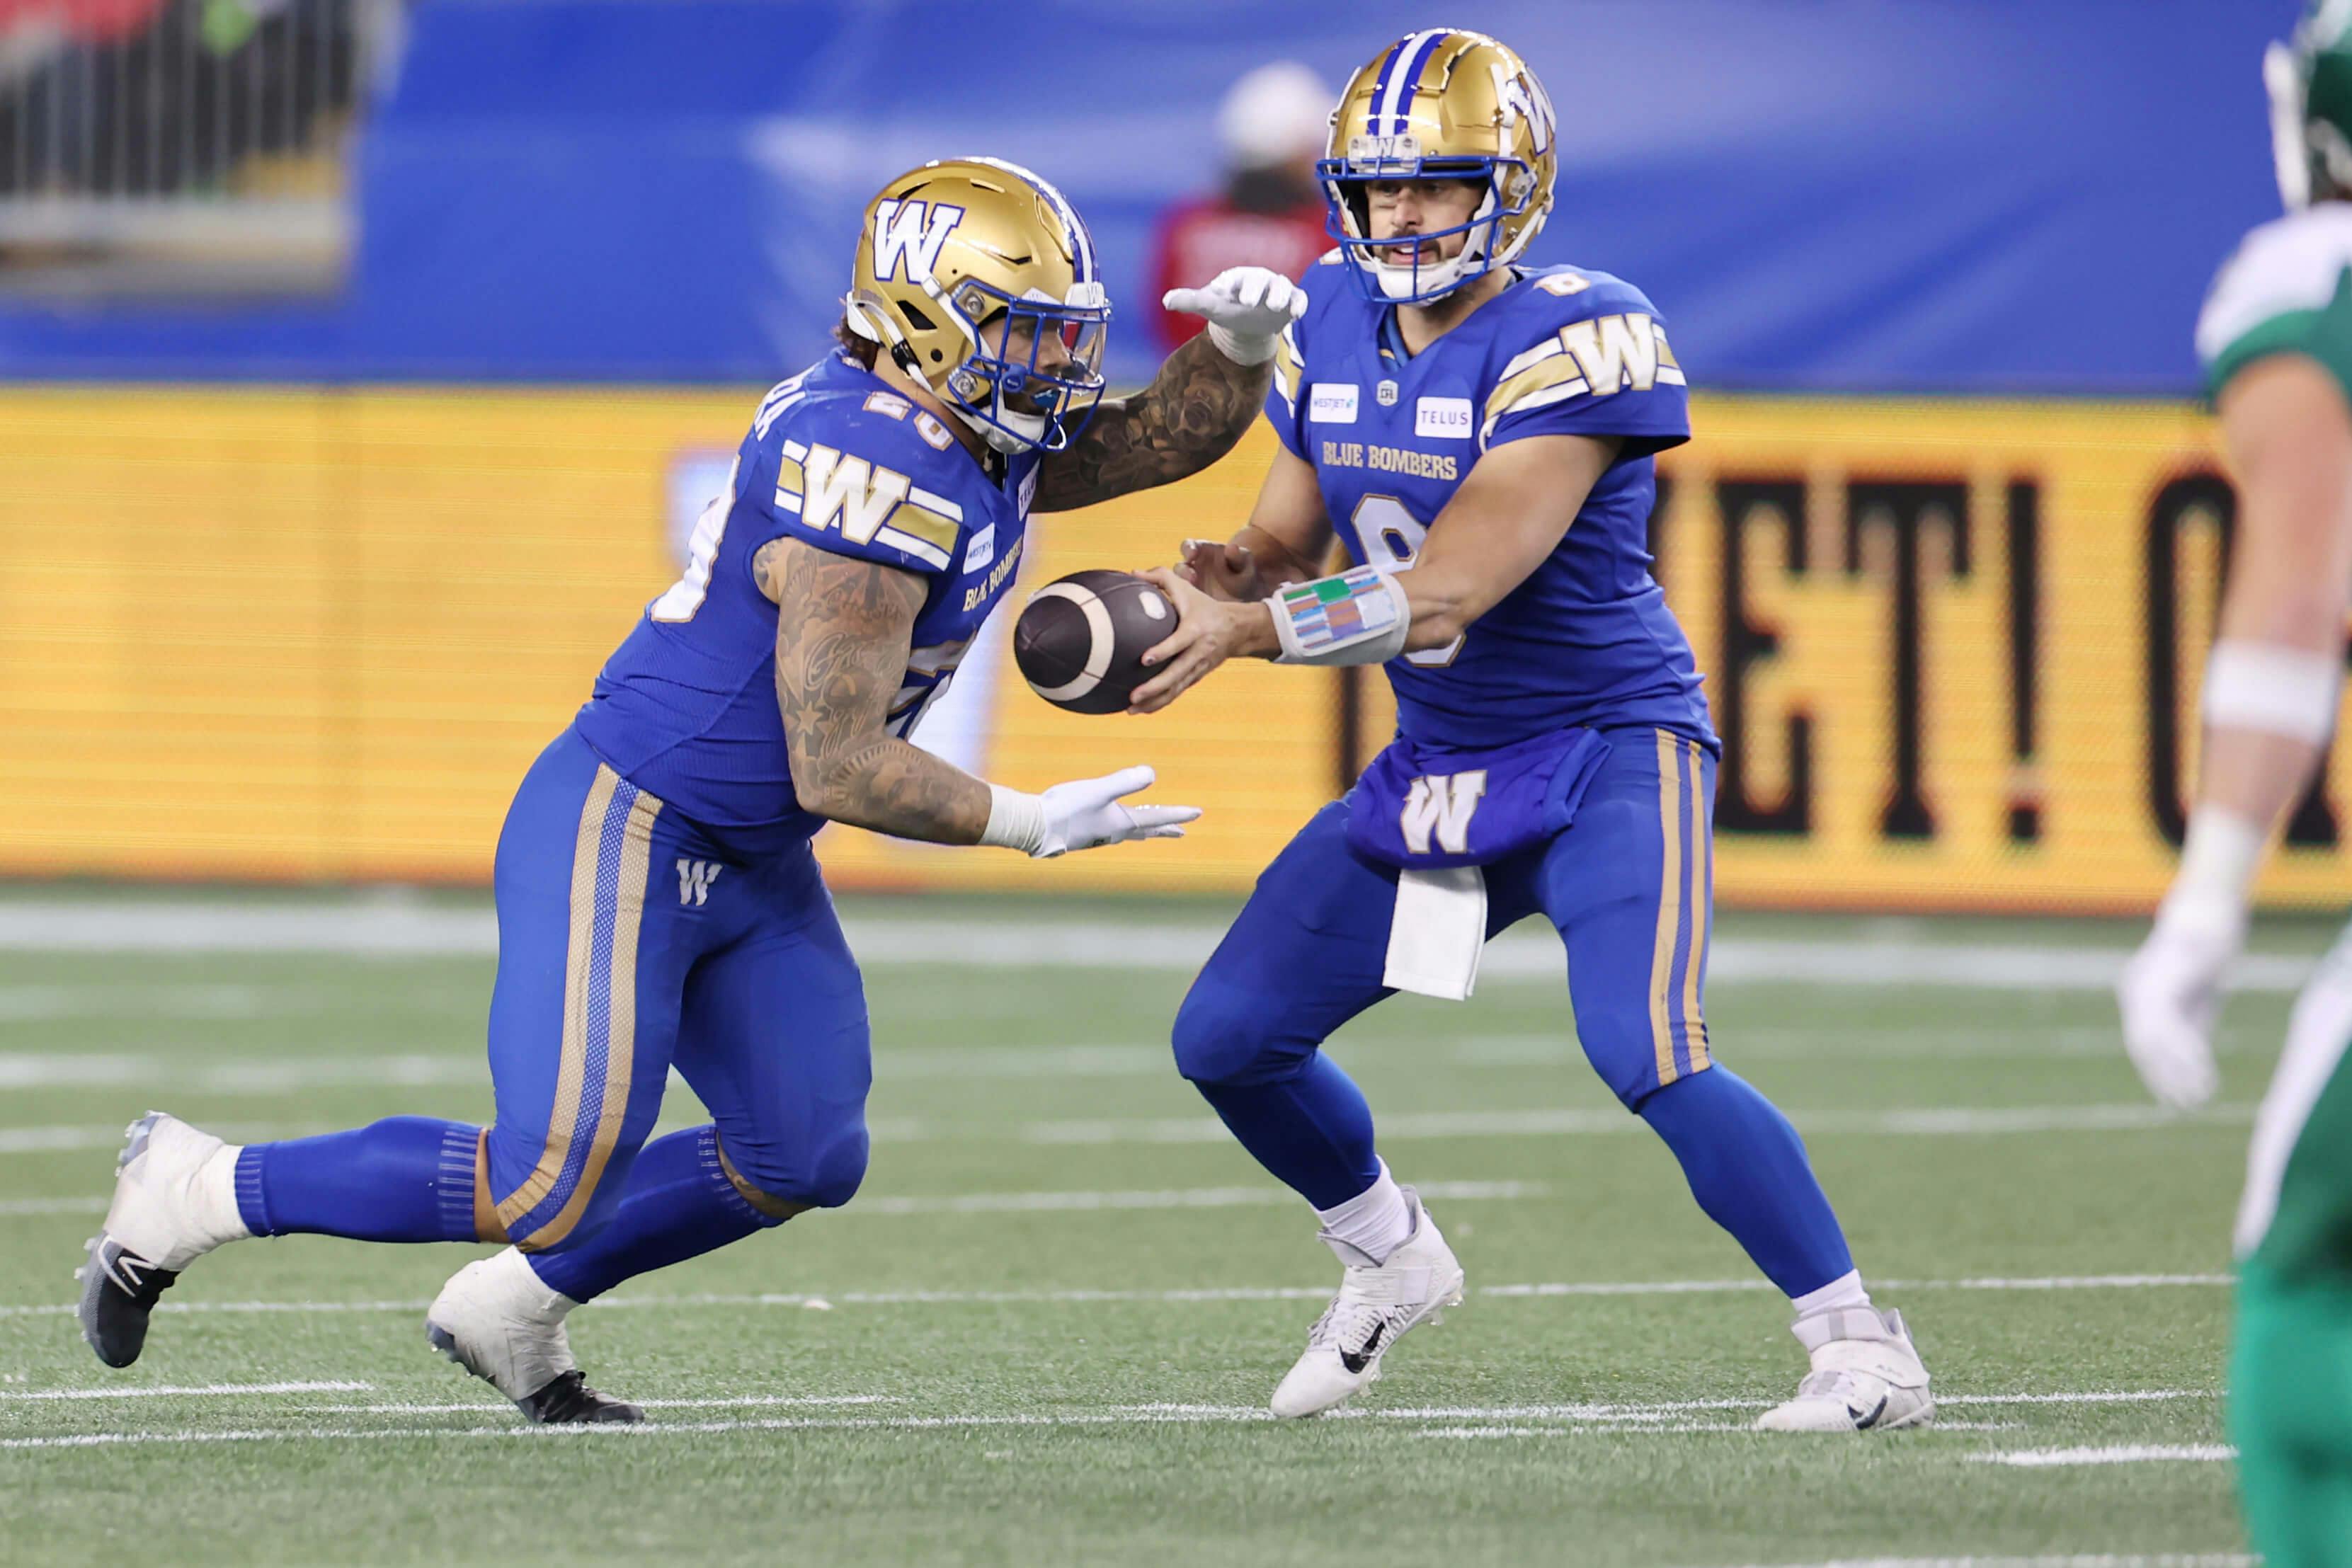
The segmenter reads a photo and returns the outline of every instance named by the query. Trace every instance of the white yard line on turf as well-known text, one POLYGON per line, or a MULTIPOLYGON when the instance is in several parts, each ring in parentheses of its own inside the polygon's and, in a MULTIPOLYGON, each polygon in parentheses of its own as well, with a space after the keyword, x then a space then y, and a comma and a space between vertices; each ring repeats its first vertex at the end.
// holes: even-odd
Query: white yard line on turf
MULTIPOLYGON (((595 1311, 769 1308, 827 1309, 838 1306, 1176 1304, 1327 1300, 1331 1292, 1324 1285, 1166 1290, 925 1291, 604 1296, 588 1304, 595 1311)), ((2005 1292, 2229 1287, 2234 1278, 2219 1273, 1872 1281, 1873 1289, 1892 1292, 1952 1290, 2005 1292)), ((1774 1288, 1760 1280, 1540 1282, 1470 1287, 1471 1296, 1483 1300, 1766 1292, 1774 1288)), ((309 1313, 330 1314, 423 1312, 430 1302, 416 1301, 175 1301, 160 1303, 158 1312, 234 1314, 309 1313)), ((0 1318, 69 1315, 76 1306, 61 1303, 0 1305, 0 1318)), ((2188 1397, 2192 1396, 2164 1394, 2134 1397, 2188 1397)))
MULTIPOLYGON (((391 1428, 296 1427, 64 1434, 0 1438, 0 1448, 42 1448, 147 1444, 334 1440, 443 1439, 457 1437, 559 1437, 619 1434, 639 1438, 749 1431, 792 1430, 929 1431, 993 1427, 1087 1427, 1194 1424, 1258 1424, 1277 1419, 1261 1406, 1142 1405, 1067 1411, 929 1416, 801 1416, 652 1424, 642 1427, 538 1427, 510 1421, 481 1426, 391 1428)), ((1746 1431, 1744 1423, 1675 1422, 1670 1417, 1685 1411, 1760 1411, 1769 1401, 1673 1401, 1655 1405, 1376 1408, 1336 1411, 1323 1418, 1419 1425, 1436 1421, 1452 1427, 1504 1426, 1546 1436, 1603 1434, 1619 1437, 1716 1430, 1746 1431)), ((431 1414, 500 1406, 425 1406, 431 1414)), ((2095 1404, 2113 1396, 2085 1394, 2067 1397, 2095 1404)), ((2010 1396, 1978 1396, 1984 1404, 2006 1403, 2010 1396)), ((296 1408, 289 1415, 322 1413, 296 1408)))
MULTIPOLYGON (((0 1155, 28 1155, 79 1151, 96 1148, 121 1149, 126 1138, 126 1126, 121 1124, 97 1125, 45 1125, 0 1127, 0 1155)), ((329 1129, 320 1126, 266 1124, 208 1124, 207 1130, 237 1142, 299 1135, 329 1129)))
MULTIPOLYGON (((193 1051, 143 1053, 0 1052, 0 1090, 152 1085, 217 1095, 281 1095, 318 1087, 476 1085, 488 1082, 481 1053, 478 1047, 463 1052, 338 1055, 331 1057, 250 1056, 205 1060, 193 1051)), ((977 1078, 1174 1077, 1175 1069, 1166 1045, 1082 1045, 1034 1048, 888 1049, 886 1073, 895 1081, 977 1078)))
MULTIPOLYGON (((417 1051, 307 1057, 289 1055, 215 1055, 208 1046, 164 1044, 128 1052, 0 1051, 0 1090, 152 1085, 222 1095, 282 1095, 317 1087, 471 1085, 486 1081, 479 1047, 440 1053, 417 1051)), ((1741 1053, 1808 1058, 1995 1056, 2031 1059, 2074 1055, 2114 1057, 2120 1044, 2112 1026, 2069 1026, 1986 1033, 1900 1019, 1873 1023, 1847 1047, 1837 1031, 1752 1029, 1738 1031, 1741 1053)), ((882 1051, 882 1073, 893 1082, 996 1078, 1164 1077, 1175 1071, 1166 1042, 954 1048, 888 1045, 882 1051)), ((1463 1035, 1444 1047, 1445 1060, 1457 1066, 1491 1069, 1567 1065, 1582 1059, 1572 1033, 1554 1035, 1463 1035)), ((1433 1041, 1367 1038, 1343 1042, 1343 1052, 1352 1062, 1394 1056, 1426 1064, 1433 1041)), ((132 1017, 104 1006, 104 988, 93 988, 89 1017, 132 1017)), ((1107 1141, 1074 1132, 1037 1134, 1047 1141, 1107 1141)), ((1170 1132, 1161 1141, 1190 1141, 1190 1134, 1170 1132)))
MULTIPOLYGON (((1595 1428, 1585 1427, 1470 1426, 1423 1429, 1412 1434, 1417 1437, 1454 1439, 1549 1437, 1590 1435, 1595 1428)), ((1753 1423, 1742 1421, 1649 1423, 1612 1429, 1643 1434, 1678 1435, 1720 1433, 1753 1433, 1753 1423)), ((1918 1430, 1921 1435, 1931 1436, 1961 1433, 1982 1433, 2017 1429, 2018 1423, 1990 1422, 1948 1422, 1940 1420, 1918 1430)))
POLYGON ((201 1385, 134 1385, 113 1388, 99 1387, 21 1391, 0 1389, 0 1401, 48 1401, 273 1396, 316 1392, 350 1393, 373 1392, 373 1385, 360 1381, 332 1380, 242 1384, 219 1384, 201 1385))
MULTIPOLYGON (((2161 1274, 1969 1278, 1939 1280, 1871 1280, 1874 1289, 1891 1291, 1958 1290, 2019 1291, 2179 1287, 2225 1287, 2234 1284, 2234 1276, 2224 1273, 2161 1274)), ((1490 1297, 1650 1295, 1769 1290, 1769 1281, 1750 1280, 1636 1282, 1549 1282, 1476 1287, 1472 1293, 1490 1297)))
MULTIPOLYGON (((1295 1205, 1301 1201, 1291 1191, 1264 1186, 1223 1186, 1159 1190, 990 1193, 869 1198, 859 1203, 860 1212, 893 1216, 989 1212, 1052 1212, 1082 1210, 1177 1209, 1295 1205)), ((1425 1196, 1458 1200, 1508 1200, 1549 1196, 1548 1183, 1511 1181, 1423 1183, 1418 1189, 1425 1196)))
POLYGON ((1794 1564, 1746 1564, 1742 1568, 2260 1568, 2262 1558, 2242 1553, 2162 1554, 2099 1554, 2030 1556, 1950 1556, 1929 1558, 1874 1558, 1794 1564))
MULTIPOLYGON (((896 1396, 874 1395, 824 1396, 755 1396, 633 1400, 635 1404, 648 1409, 681 1409, 862 1406, 900 1403, 896 1396)), ((301 1406, 301 1414, 494 1414, 507 1416, 515 1409, 511 1403, 503 1401, 436 1403, 432 1402, 301 1406)))
MULTIPOLYGON (((977 1427, 1154 1427, 1158 1425, 1249 1425, 1276 1419, 1263 1406, 1197 1406, 1144 1404, 1076 1410, 1031 1410, 1002 1416, 807 1416, 672 1423, 607 1429, 646 1437, 734 1432, 944 1432, 977 1427)), ((1480 1406, 1336 1410, 1323 1420, 1367 1420, 1411 1425, 1444 1421, 1444 1430, 1471 1427, 1483 1436, 1498 1424, 1510 1433, 1550 1437, 1607 1433, 1621 1437, 1691 1432, 1748 1432, 1746 1422, 1679 1422, 1672 1417, 1701 1410, 1765 1410, 1769 1400, 1693 1399, 1655 1404, 1568 1404, 1564 1406, 1480 1406)), ((120 1443, 222 1443, 474 1437, 551 1437, 597 1431, 594 1427, 536 1427, 504 1420, 478 1427, 402 1427, 398 1429, 369 1429, 365 1427, 247 1427, 224 1432, 173 1428, 166 1432, 79 1432, 0 1438, 0 1448, 97 1448, 120 1443)), ((506 1413, 506 1406, 485 1403, 415 1406, 294 1406, 286 1416, 325 1416, 329 1413, 506 1413)), ((1980 1393, 1979 1404, 2011 1404, 2019 1399, 2054 1399, 1980 1393)), ((2074 1394, 2066 1398, 2091 1405, 2116 1398, 2110 1394, 2074 1394)), ((670 1406, 718 1406, 740 1401, 667 1401, 670 1406)), ((847 1396, 841 1405, 878 1396, 847 1396)))
MULTIPOLYGON (((373 903, 87 902, 38 899, 0 903, 0 951, 106 953, 320 953, 383 957, 484 956, 496 952, 496 917, 487 907, 451 908, 389 900, 373 903)), ((2127 953, 2123 949, 1928 943, 1868 936, 1828 941, 1724 938, 1710 949, 1710 979, 1718 985, 1753 982, 1848 987, 1942 986, 2042 991, 2103 991, 2111 988, 2127 953)), ((859 911, 845 920, 851 945, 866 966, 959 964, 1008 969, 1061 968, 1191 973, 1208 956, 1223 928, 1210 923, 899 916, 859 911)), ((1531 929, 1506 934, 1489 945, 1481 973, 1495 978, 1559 977, 1564 966, 1556 936, 1531 929)), ((2242 960, 2231 977, 2234 988, 2276 992, 2299 989, 2313 962, 2301 957, 2255 954, 2242 960)))
MULTIPOLYGON (((1807 1136, 1953 1137, 2116 1134, 2246 1125, 2253 1117, 2251 1104, 2217 1104, 2183 1113, 2148 1103, 1896 1108, 1879 1110, 1788 1110, 1787 1114, 1807 1136)), ((1381 1134, 1391 1142, 1633 1135, 1647 1132, 1645 1124, 1618 1109, 1554 1109, 1404 1113, 1381 1119, 1381 1134)), ((1224 1145, 1232 1135, 1214 1117, 1081 1119, 1027 1123, 1011 1134, 1019 1142, 1049 1146, 1129 1145, 1224 1145)), ((41 1155, 119 1146, 124 1134, 120 1125, 0 1126, 0 1156, 41 1155)), ((981 1144, 1000 1141, 1004 1134, 995 1124, 881 1117, 867 1124, 876 1144, 896 1146, 940 1142, 981 1144)), ((1036 1201, 1006 1201, 1000 1194, 950 1200, 961 1211, 1014 1208, 1223 1206, 1270 1200, 1252 1197, 1152 1201, 1117 1195, 1022 1195, 1036 1201)), ((288 1092, 324 1082, 419 1083, 472 1082, 484 1076, 478 1063, 442 1076, 329 1077, 294 1071, 278 1089, 288 1092)), ((320 1126, 260 1124, 207 1128, 242 1141, 323 1131, 320 1126)), ((858 1207, 865 1213, 929 1213, 926 1199, 867 1199, 858 1207)), ((1493 1191, 1463 1196, 1507 1196, 1493 1191)))
MULTIPOLYGON (((2131 1132, 2198 1124, 2242 1125, 2252 1121, 2253 1106, 2222 1103, 2183 1114, 2152 1103, 2126 1103, 1994 1107, 1944 1107, 1785 1112, 1804 1134, 1956 1136, 2131 1132)), ((1394 1114, 1381 1117, 1379 1131, 1385 1141, 1408 1141, 1501 1137, 1618 1135, 1647 1131, 1645 1124, 1621 1110, 1561 1108, 1394 1114)), ((1232 1134, 1214 1117, 1097 1118, 1030 1123, 1020 1130, 1024 1140, 1042 1145, 1223 1144, 1232 1134)))
POLYGON ((2053 1468, 2161 1462, 2222 1462, 2235 1459, 2236 1448, 2225 1445, 2137 1446, 2085 1447, 1974 1454, 1968 1456, 1972 1461, 2023 1468, 2053 1468))

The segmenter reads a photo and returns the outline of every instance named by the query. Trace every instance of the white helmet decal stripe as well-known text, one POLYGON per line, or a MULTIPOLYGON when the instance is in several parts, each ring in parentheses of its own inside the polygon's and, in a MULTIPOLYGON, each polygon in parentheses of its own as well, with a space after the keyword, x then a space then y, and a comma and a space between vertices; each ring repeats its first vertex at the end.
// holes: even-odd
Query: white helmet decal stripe
POLYGON ((1402 134, 1406 130, 1408 114, 1416 82, 1437 42, 1448 35, 1446 29, 1429 29, 1414 35, 1403 41, 1392 59, 1392 71, 1386 79, 1382 101, 1376 106, 1373 122, 1377 126, 1380 116, 1390 116, 1391 134, 1402 134))

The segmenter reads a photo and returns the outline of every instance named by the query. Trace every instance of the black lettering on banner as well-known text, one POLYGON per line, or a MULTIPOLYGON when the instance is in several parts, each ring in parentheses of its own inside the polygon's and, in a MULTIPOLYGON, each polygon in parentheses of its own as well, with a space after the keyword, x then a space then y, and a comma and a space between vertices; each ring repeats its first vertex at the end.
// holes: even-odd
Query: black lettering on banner
POLYGON ((1934 836, 1934 820, 1923 784, 1923 643, 1920 539, 1927 523, 1940 518, 1950 535, 1950 568, 1954 577, 1966 578, 1970 570, 1966 483, 1959 481, 1864 481, 1848 482, 1844 566, 1849 578, 1862 575, 1864 533, 1872 524, 1884 521, 1892 530, 1894 547, 1891 702, 1894 724, 1894 781, 1880 823, 1883 837, 1925 839, 1934 836))
POLYGON ((1801 577, 1807 570, 1806 486, 1802 479, 1718 481, 1715 493, 1722 528, 1720 612, 1722 635, 1721 701, 1717 714, 1723 747, 1717 783, 1717 828, 1723 832, 1803 835, 1811 830, 1811 717, 1801 711, 1790 712, 1786 720, 1787 790, 1781 801, 1767 804, 1754 800, 1748 765, 1750 733, 1748 680, 1752 665, 1779 654, 1778 629, 1749 619, 1746 596, 1746 540, 1749 524, 1760 514, 1779 519, 1785 527, 1787 568, 1790 575, 1801 577))
MULTIPOLYGON (((2180 691, 2179 687, 2180 591, 2178 553, 2179 537, 2189 524, 2210 520, 2216 531, 2221 569, 2216 575, 2216 605, 2225 586, 2236 517, 2235 489, 2220 474, 2203 471, 2177 477, 2159 488, 2148 511, 2145 541, 2145 655, 2148 801, 2154 824, 2166 841, 2176 847, 2185 841, 2187 790, 2181 774, 2180 691)), ((2338 822, 2327 798, 2326 759, 2289 821, 2284 842, 2295 847, 2333 848, 2338 841, 2338 822)))
POLYGON ((2030 479, 2014 479, 2007 486, 2006 499, 2012 768, 2009 792, 2008 833, 2012 842, 2033 842, 2042 838, 2043 798, 2036 767, 2040 545, 2039 486, 2030 479))

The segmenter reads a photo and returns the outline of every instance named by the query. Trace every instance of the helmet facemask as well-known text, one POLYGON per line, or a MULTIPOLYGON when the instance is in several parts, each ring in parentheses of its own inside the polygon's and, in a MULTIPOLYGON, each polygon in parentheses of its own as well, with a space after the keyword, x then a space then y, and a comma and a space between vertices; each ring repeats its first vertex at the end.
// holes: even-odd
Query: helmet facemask
POLYGON ((1328 232, 1352 264, 1351 272, 1368 297, 1391 303, 1427 303, 1442 298, 1516 258, 1540 226, 1540 218, 1498 246, 1496 236, 1512 221, 1527 214, 1537 194, 1537 181, 1524 161, 1496 157, 1423 157, 1416 137, 1352 137, 1347 157, 1320 159, 1316 169, 1326 195, 1328 232), (1484 191, 1468 221, 1451 227, 1378 239, 1371 237, 1368 185, 1377 181, 1476 181, 1484 191), (1465 236, 1460 253, 1443 261, 1423 262, 1420 246, 1458 235, 1465 236), (1381 252, 1415 241, 1412 262, 1402 266, 1385 259, 1381 252))
POLYGON ((994 448, 1008 453, 1026 449, 1056 452, 1066 449, 1088 423, 1107 384, 1101 368, 1110 311, 1099 283, 1077 285, 1067 301, 1010 297, 979 280, 968 279, 957 287, 950 308, 973 344, 970 355, 943 379, 948 402, 994 448), (1059 342, 1062 355, 1047 357, 1047 341, 1059 342))

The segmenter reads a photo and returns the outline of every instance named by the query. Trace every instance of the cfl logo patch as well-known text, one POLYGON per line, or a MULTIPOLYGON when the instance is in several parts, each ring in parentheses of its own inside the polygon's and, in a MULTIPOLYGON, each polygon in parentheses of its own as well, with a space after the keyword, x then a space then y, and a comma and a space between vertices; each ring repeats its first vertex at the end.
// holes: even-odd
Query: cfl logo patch
POLYGON ((1400 813, 1400 826, 1409 852, 1421 855, 1432 852, 1433 839, 1443 852, 1454 855, 1468 853, 1467 834, 1487 783, 1487 770, 1476 769, 1451 775, 1424 776, 1414 779, 1400 813))
POLYGON ((679 899, 682 906, 701 906, 706 904, 711 889, 723 868, 720 863, 680 858, 675 862, 679 881, 679 899))

